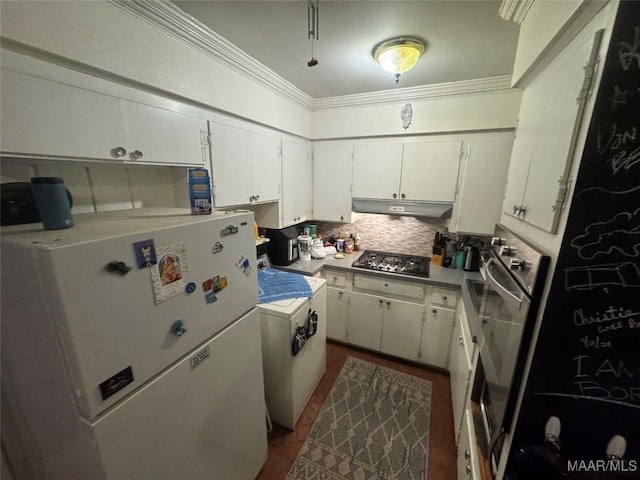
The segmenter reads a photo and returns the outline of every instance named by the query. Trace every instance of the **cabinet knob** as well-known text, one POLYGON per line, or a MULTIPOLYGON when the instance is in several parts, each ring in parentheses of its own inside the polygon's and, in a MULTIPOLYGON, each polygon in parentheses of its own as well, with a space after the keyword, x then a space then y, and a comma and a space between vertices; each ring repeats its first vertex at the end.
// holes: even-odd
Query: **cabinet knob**
POLYGON ((256 195, 255 199, 256 197, 256 200, 259 200, 260 196, 258 195, 256 195))
POLYGON ((467 460, 471 459, 470 458, 470 452, 469 450, 465 450, 464 454, 464 458, 467 460))
POLYGON ((249 201, 251 202, 255 201, 255 195, 254 197, 253 195, 249 197, 249 201))
POLYGON ((339 291, 338 293, 339 297, 342 297, 344 293, 343 291, 339 291))
POLYGON ((443 297, 443 301, 447 301, 447 296, 443 296, 442 299, 443 297))
POLYGON ((461 336, 459 336, 459 345, 462 346, 463 346, 463 337, 461 336))
POLYGON ((382 305, 383 304, 383 300, 381 299, 379 299, 379 304, 382 305))
POLYGON ((121 157, 125 155, 126 155, 126 149, 123 147, 117 147, 112 150, 112 154, 117 157, 121 157))
POLYGON ((397 194, 395 192, 392 196, 392 198, 396 199, 397 198, 397 194))
POLYGON ((337 276, 333 276, 333 281, 336 282, 337 280, 337 276))
POLYGON ((438 313, 436 309, 432 309, 432 313, 435 315, 437 315, 437 313, 438 313))
POLYGON ((388 287, 388 283, 385 283, 384 286, 387 287, 388 287))
POLYGON ((134 159, 139 159, 143 157, 143 153, 139 150, 136 150, 132 152, 131 155, 134 159))
POLYGON ((403 192, 401 195, 402 200, 403 199, 407 198, 406 197, 406 196, 403 192))
POLYGON ((343 221, 344 220, 344 216, 340 216, 340 220, 343 221))
POLYGON ((390 300, 389 302, 388 300, 386 303, 387 306, 390 306, 391 304, 390 300))
POLYGON ((523 216, 526 212, 526 208, 524 206, 520 206, 519 209, 519 211, 518 215, 523 216))

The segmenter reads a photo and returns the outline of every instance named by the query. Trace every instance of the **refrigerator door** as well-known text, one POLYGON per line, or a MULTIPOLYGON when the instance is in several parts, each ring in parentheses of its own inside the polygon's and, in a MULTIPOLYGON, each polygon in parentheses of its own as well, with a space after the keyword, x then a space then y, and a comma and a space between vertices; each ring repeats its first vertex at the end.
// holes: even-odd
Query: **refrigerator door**
POLYGON ((267 440, 262 367, 260 330, 258 312, 254 310, 206 343, 193 351, 182 361, 119 404, 90 426, 100 455, 107 480, 139 480, 143 479, 164 480, 254 480, 267 457, 267 440))
POLYGON ((253 213, 241 213, 203 219, 189 215, 162 217, 162 221, 171 225, 158 227, 160 220, 141 216, 128 218, 122 213, 113 225, 113 234, 105 237, 104 230, 109 223, 103 218, 94 225, 84 224, 82 216, 76 217, 76 225, 69 234, 59 233, 61 240, 58 246, 38 249, 38 267, 42 274, 43 290, 59 333, 60 342, 67 358, 81 416, 91 419, 132 392, 141 385, 254 307, 257 302, 255 243, 253 236, 253 213), (149 268, 137 268, 133 243, 153 239, 156 249, 182 242, 187 259, 186 282, 195 282, 195 291, 189 293, 183 289, 175 296, 157 305, 149 268), (207 304, 202 283, 216 276, 226 277, 227 286, 215 294, 217 300, 207 304), (105 266, 113 261, 121 261, 134 268, 124 275, 104 270, 105 266), (244 255, 253 268, 247 272, 238 267, 237 263, 244 255), (114 394, 105 398, 100 385, 116 385, 114 394), (181 335, 171 327, 180 320, 185 330, 181 335), (230 225, 238 229, 234 234, 221 234, 230 225), (66 235, 81 235, 80 239, 67 239, 66 235))

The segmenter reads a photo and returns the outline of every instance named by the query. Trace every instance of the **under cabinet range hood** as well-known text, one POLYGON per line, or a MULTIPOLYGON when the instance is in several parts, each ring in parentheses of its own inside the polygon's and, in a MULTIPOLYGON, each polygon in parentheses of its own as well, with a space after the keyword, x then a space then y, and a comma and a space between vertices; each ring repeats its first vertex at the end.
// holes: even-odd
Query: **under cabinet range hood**
POLYGON ((352 211, 360 213, 371 213, 404 216, 423 217, 445 219, 450 218, 452 213, 453 203, 449 202, 436 202, 376 199, 352 198, 352 211))

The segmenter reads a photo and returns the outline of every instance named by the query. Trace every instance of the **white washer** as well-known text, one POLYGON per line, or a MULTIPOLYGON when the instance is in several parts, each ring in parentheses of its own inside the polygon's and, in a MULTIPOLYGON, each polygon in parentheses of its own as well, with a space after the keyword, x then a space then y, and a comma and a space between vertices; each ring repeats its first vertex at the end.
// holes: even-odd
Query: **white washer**
POLYGON ((326 370, 326 280, 320 278, 304 277, 310 285, 314 294, 313 298, 300 298, 283 300, 259 305, 262 339, 262 349, 266 403, 272 421, 293 430, 303 410, 326 370), (318 318, 317 333, 306 340, 304 347, 294 357, 291 346, 298 325, 306 326, 309 310, 316 311, 318 318))

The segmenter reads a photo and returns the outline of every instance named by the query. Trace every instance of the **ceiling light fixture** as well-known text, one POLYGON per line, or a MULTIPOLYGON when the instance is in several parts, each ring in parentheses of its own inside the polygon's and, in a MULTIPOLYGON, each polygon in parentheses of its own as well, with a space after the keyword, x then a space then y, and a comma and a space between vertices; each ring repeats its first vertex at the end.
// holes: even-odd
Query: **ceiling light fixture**
POLYGON ((396 84, 398 83, 400 76, 415 66, 425 49, 425 43, 418 39, 413 37, 398 37, 383 42, 374 47, 373 56, 380 65, 382 69, 394 75, 396 84))

